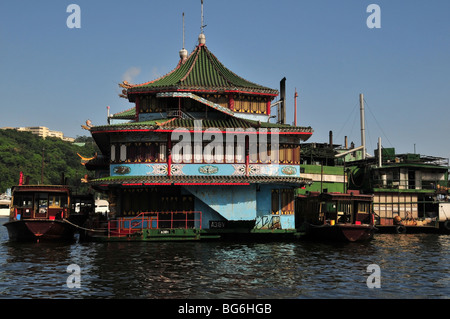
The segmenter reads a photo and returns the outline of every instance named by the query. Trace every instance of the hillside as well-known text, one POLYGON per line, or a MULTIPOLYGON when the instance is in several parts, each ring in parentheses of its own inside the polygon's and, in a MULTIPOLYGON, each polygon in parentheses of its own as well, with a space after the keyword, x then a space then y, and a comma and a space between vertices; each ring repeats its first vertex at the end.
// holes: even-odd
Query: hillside
MULTIPOLYGON (((78 153, 83 156, 88 157, 92 156, 96 151, 96 145, 91 142, 85 143, 85 146, 79 146, 54 138, 43 139, 29 132, 21 132, 14 130, 0 130, 0 193, 3 193, 6 189, 18 184, 21 171, 30 178, 30 184, 41 184, 42 156, 44 152, 43 184, 60 184, 62 173, 64 173, 68 184, 73 187, 74 191, 85 192, 89 189, 86 184, 82 184, 80 180, 88 172, 81 163, 78 153)), ((81 137, 77 139, 84 141, 92 141, 92 138, 81 137)))

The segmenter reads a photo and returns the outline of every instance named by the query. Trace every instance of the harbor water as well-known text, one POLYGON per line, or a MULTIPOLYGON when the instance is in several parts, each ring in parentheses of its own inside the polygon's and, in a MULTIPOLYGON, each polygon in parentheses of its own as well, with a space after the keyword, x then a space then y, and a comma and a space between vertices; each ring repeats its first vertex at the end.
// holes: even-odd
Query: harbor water
MULTIPOLYGON (((191 299, 259 299, 360 298, 417 298, 450 299, 450 236, 433 234, 377 234, 372 241, 365 243, 332 244, 299 241, 291 242, 152 242, 85 243, 77 241, 70 243, 9 243, 6 227, 0 226, 0 298, 6 299, 43 298, 76 298, 191 299)), ((1 226, 6 222, 6 218, 0 218, 1 226)))

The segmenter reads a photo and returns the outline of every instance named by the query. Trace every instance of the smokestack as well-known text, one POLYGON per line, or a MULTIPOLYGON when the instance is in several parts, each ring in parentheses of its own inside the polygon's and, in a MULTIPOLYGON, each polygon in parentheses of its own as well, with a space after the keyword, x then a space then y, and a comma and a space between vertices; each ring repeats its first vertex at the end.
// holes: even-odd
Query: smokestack
POLYGON ((280 82, 280 102, 281 100, 280 109, 280 114, 279 121, 281 124, 285 124, 286 122, 286 92, 285 88, 286 78, 285 76, 280 82))
POLYGON ((345 149, 348 149, 348 139, 346 135, 345 138, 345 149))
POLYGON ((330 129, 329 134, 329 144, 330 148, 333 148, 333 133, 330 129))

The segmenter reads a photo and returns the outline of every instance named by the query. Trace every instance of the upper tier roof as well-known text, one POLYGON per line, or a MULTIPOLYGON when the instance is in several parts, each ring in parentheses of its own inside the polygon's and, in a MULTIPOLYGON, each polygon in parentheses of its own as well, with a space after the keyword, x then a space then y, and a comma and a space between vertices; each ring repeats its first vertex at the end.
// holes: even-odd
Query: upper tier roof
POLYGON ((205 44, 199 44, 187 58, 180 60, 176 68, 169 73, 155 80, 141 84, 131 84, 125 81, 119 85, 127 89, 128 98, 135 93, 147 93, 167 91, 193 91, 216 92, 220 93, 225 92, 235 92, 276 96, 278 95, 278 90, 265 87, 249 81, 237 75, 225 67, 208 49, 205 44))

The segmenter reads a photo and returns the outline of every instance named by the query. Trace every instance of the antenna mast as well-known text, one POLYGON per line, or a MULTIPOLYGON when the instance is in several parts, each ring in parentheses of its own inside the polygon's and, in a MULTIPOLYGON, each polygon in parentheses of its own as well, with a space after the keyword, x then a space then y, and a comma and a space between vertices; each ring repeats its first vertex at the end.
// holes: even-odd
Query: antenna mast
POLYGON ((204 21, 203 6, 203 0, 201 0, 201 32, 198 39, 199 41, 199 45, 204 45, 205 43, 205 37, 203 32, 204 28, 207 25, 204 25, 204 21))
POLYGON ((203 0, 201 0, 201 34, 203 34, 203 30, 205 26, 204 24, 204 20, 203 5, 203 0))
POLYGON ((184 11, 182 14, 183 30, 183 49, 185 49, 185 24, 184 11))
POLYGON ((182 29, 183 43, 183 47, 179 52, 180 57, 181 59, 181 63, 184 63, 186 61, 188 53, 186 49, 185 48, 185 34, 184 17, 184 11, 182 14, 182 29))

